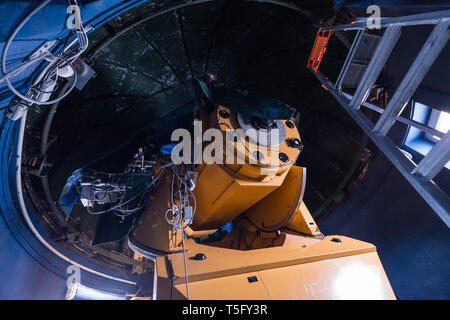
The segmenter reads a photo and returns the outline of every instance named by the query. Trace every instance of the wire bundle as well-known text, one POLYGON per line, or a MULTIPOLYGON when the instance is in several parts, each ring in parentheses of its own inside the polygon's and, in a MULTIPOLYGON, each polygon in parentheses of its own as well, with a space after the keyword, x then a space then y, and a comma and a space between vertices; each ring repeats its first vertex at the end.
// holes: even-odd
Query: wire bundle
POLYGON ((174 247, 177 241, 173 237, 177 235, 177 230, 181 230, 182 234, 182 243, 184 262, 185 272, 186 290, 187 298, 189 301, 189 286, 187 269, 185 239, 186 237, 185 230, 191 221, 192 223, 196 210, 196 199, 192 191, 187 182, 187 175, 185 171, 185 179, 182 179, 179 175, 177 166, 173 163, 167 164, 172 170, 171 195, 171 203, 172 207, 167 210, 165 216, 166 220, 173 228, 172 238, 171 240, 174 247), (192 198, 193 205, 192 214, 188 222, 187 220, 186 213, 187 208, 191 208, 191 200, 192 198), (177 198, 179 206, 174 202, 177 198), (168 218, 171 212, 172 217, 168 218), (176 184, 177 190, 175 190, 175 182, 176 184))
POLYGON ((165 217, 167 222, 174 227, 174 229, 184 230, 188 225, 186 222, 186 212, 188 208, 192 208, 192 216, 190 220, 192 221, 194 217, 196 209, 196 200, 194 195, 192 191, 188 185, 185 178, 184 180, 179 176, 177 166, 172 163, 169 165, 172 170, 171 195, 171 207, 166 212, 165 217), (178 200, 178 205, 176 204, 176 200, 178 200), (191 202, 193 203, 193 207, 191 206, 191 202), (176 186, 177 190, 174 190, 176 186), (168 216, 171 214, 171 217, 168 216))
MULTIPOLYGON (((103 202, 107 196, 112 203, 113 201, 112 194, 117 194, 118 203, 104 210, 96 211, 91 210, 89 206, 85 207, 90 214, 102 214, 110 212, 114 213, 117 216, 124 218, 139 211, 145 207, 148 193, 158 180, 160 175, 158 175, 150 181, 146 183, 144 187, 133 195, 127 198, 126 194, 126 190, 113 183, 102 186, 98 185, 103 180, 96 180, 91 184, 91 188, 95 191, 104 192, 103 198, 87 199, 94 202, 103 202), (97 185, 95 185, 95 181, 98 181, 97 185)), ((76 188, 81 197, 83 196, 81 188, 81 179, 76 182, 76 188)), ((137 189, 133 186, 128 189, 137 189)))
MULTIPOLYGON (((80 20, 79 28, 76 32, 77 36, 78 46, 77 50, 68 50, 70 45, 64 48, 57 57, 48 51, 40 54, 36 57, 25 62, 24 64, 13 70, 8 72, 6 69, 6 59, 8 51, 15 37, 25 24, 39 11, 48 4, 52 0, 46 0, 39 5, 28 14, 14 30, 9 37, 3 48, 1 66, 3 75, 0 79, 0 82, 5 81, 10 90, 17 96, 30 104, 47 105, 53 104, 65 98, 74 88, 78 79, 76 70, 72 63, 88 48, 88 39, 87 34, 80 20), (32 64, 42 60, 46 60, 51 62, 46 68, 41 76, 36 80, 31 88, 24 94, 20 93, 10 82, 10 78, 19 74, 32 64), (39 99, 42 94, 50 94, 55 91, 54 86, 56 86, 58 78, 58 70, 68 66, 72 69, 74 78, 72 85, 63 95, 53 100, 39 99), (50 91, 46 91, 45 88, 52 88, 50 91)), ((77 5, 76 0, 73 2, 77 5)))

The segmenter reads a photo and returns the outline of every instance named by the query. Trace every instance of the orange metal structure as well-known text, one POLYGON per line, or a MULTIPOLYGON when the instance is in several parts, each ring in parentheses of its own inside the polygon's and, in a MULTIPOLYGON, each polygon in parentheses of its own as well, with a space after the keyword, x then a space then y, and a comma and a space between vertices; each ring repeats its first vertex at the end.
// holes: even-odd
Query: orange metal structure
MULTIPOLYGON (((296 139, 301 140, 297 129, 286 126, 285 122, 281 122, 286 133, 286 137, 281 143, 274 146, 261 146, 251 139, 246 140, 244 135, 238 136, 233 144, 231 161, 226 161, 229 149, 224 147, 224 164, 203 164, 199 166, 197 183, 194 191, 197 201, 197 209, 193 227, 196 229, 217 228, 232 220, 281 186, 300 153, 299 149, 290 147, 288 143, 289 139, 296 139), (279 153, 285 154, 289 159, 285 162, 281 162, 278 157, 279 153), (259 155, 257 159, 254 154, 259 155)), ((236 115, 227 108, 220 106, 210 115, 210 122, 208 127, 219 128, 223 134, 225 145, 227 133, 234 132, 238 129, 242 129, 239 124, 236 115), (220 116, 224 111, 227 117, 220 116)))
POLYGON ((307 67, 311 67, 313 70, 317 71, 320 65, 323 56, 326 50, 329 38, 331 35, 332 31, 322 31, 319 29, 317 33, 316 37, 310 56, 308 60, 307 67))
MULTIPOLYGON (((284 244, 280 246, 245 251, 198 244, 191 239, 186 240, 188 280, 191 299, 396 299, 373 245, 341 236, 326 237, 322 240, 309 237, 287 235, 284 244), (203 254, 205 260, 196 260, 197 254, 203 254)), ((155 272, 155 286, 154 299, 186 299, 186 278, 182 253, 174 253, 156 259, 155 272)))
MULTIPOLYGON (((154 299, 380 299, 396 299, 373 245, 343 236, 323 236, 303 201, 306 179, 306 169, 294 165, 302 149, 289 143, 293 139, 300 141, 298 130, 292 121, 280 120, 278 124, 284 133, 279 142, 260 146, 247 139, 237 139, 233 144, 235 161, 238 157, 247 160, 243 163, 203 163, 198 168, 198 175, 194 192, 197 208, 192 225, 173 229, 164 218, 164 212, 171 208, 171 180, 166 168, 161 173, 160 184, 132 236, 143 248, 157 256, 155 263, 154 299), (234 228, 223 239, 201 244, 197 239, 203 239, 232 219, 234 228), (249 161, 256 151, 263 153, 265 157, 258 156, 253 162, 249 161), (289 161, 277 161, 279 153, 284 153, 289 161), (272 153, 277 157, 266 156, 272 153)), ((227 131, 241 129, 242 122, 227 108, 219 106, 209 115, 201 115, 207 121, 204 130, 212 127, 219 128, 226 135, 227 131)))

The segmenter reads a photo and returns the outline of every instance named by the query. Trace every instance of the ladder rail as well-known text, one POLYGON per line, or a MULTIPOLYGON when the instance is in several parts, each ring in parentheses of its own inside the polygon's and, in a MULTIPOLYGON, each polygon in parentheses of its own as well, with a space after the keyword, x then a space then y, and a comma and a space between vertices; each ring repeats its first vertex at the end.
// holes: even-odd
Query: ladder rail
POLYGON ((437 23, 409 70, 389 102, 384 113, 378 121, 374 129, 377 134, 386 135, 394 123, 396 118, 401 112, 416 90, 440 53, 445 46, 449 38, 450 32, 448 29, 450 23, 450 19, 448 20, 437 23))
POLYGON ((448 132, 429 152, 421 161, 412 171, 411 173, 425 178, 429 180, 433 179, 442 169, 450 159, 450 132, 448 132))
MULTIPOLYGON (((431 135, 436 136, 441 139, 443 138, 445 134, 443 132, 439 131, 434 128, 427 126, 421 123, 411 119, 403 117, 404 116, 397 116, 395 120, 408 126, 410 126, 416 128, 422 131, 431 135)), ((366 101, 365 101, 360 105, 379 113, 381 114, 386 110, 382 108, 366 101)), ((353 96, 349 94, 342 91, 341 93, 343 96, 351 101, 353 97, 353 96)))
POLYGON ((319 71, 312 72, 316 77, 328 90, 338 102, 350 115, 354 120, 385 155, 391 162, 435 212, 450 229, 450 199, 442 189, 433 181, 412 173, 412 171, 416 168, 416 164, 410 159, 406 157, 398 146, 390 139, 386 136, 378 135, 373 132, 374 125, 364 114, 361 110, 348 107, 350 100, 342 94, 333 89, 334 84, 319 71))
MULTIPOLYGON (((420 14, 399 17, 387 18, 380 18, 380 27, 383 28, 390 26, 395 25, 403 27, 408 26, 428 24, 436 24, 441 21, 450 20, 450 10, 442 10, 440 11, 436 11, 420 14)), ((363 29, 367 28, 367 18, 362 20, 354 23, 336 26, 325 27, 321 27, 321 30, 326 31, 345 31, 363 29)))
POLYGON ((319 31, 358 30, 357 34, 336 83, 329 80, 316 68, 308 67, 314 75, 362 129, 435 212, 450 229, 450 197, 432 180, 441 171, 450 159, 450 132, 444 133, 412 119, 406 118, 400 115, 407 104, 450 38, 450 9, 421 14, 394 18, 385 18, 381 20, 381 25, 386 30, 373 55, 353 95, 343 92, 341 88, 345 77, 362 37, 367 27, 366 23, 367 19, 358 21, 353 24, 320 28, 319 31), (366 100, 377 79, 399 39, 402 27, 423 24, 435 24, 434 28, 403 79, 387 105, 384 109, 369 103, 366 100), (435 144, 424 158, 417 164, 404 153, 387 135, 393 124, 397 121, 438 137, 440 141, 435 144), (360 109, 361 105, 382 114, 375 124, 360 109))
POLYGON ((382 69, 395 46, 401 34, 401 27, 397 26, 390 26, 387 27, 383 36, 374 53, 374 55, 369 64, 360 82, 350 103, 350 107, 355 108, 359 108, 362 102, 366 100, 382 69))
POLYGON ((358 30, 354 40, 344 63, 344 65, 342 69, 341 70, 335 85, 335 89, 340 90, 341 90, 342 82, 346 75, 355 54, 358 46, 363 37, 364 33, 363 30, 358 30))

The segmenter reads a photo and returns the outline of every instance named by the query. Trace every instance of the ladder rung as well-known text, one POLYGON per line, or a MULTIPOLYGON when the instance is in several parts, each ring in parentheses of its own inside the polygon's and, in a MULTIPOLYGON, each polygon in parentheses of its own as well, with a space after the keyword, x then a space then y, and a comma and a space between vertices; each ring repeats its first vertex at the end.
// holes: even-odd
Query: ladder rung
POLYGON ((344 64, 341 70, 335 85, 335 88, 339 90, 341 86, 343 80, 353 59, 353 57, 360 42, 364 34, 364 30, 358 30, 354 40, 345 60, 344 64))
POLYGON ((417 167, 413 169, 411 173, 425 178, 430 180, 434 178, 450 159, 450 132, 448 132, 441 141, 438 142, 421 161, 417 166, 417 167))
MULTIPOLYGON (((445 134, 435 129, 436 128, 429 127, 423 124, 412 119, 406 118, 401 116, 397 116, 396 121, 400 122, 408 126, 410 126, 418 129, 424 132, 438 137, 442 139, 443 138, 445 134)), ((384 109, 380 107, 370 103, 366 101, 363 101, 361 105, 369 109, 379 113, 382 114, 384 111, 384 109)), ((342 95, 348 99, 352 99, 354 97, 353 96, 344 92, 341 92, 342 95)))
POLYGON ((407 103, 410 99, 425 76, 433 63, 447 42, 449 37, 449 28, 450 20, 440 22, 436 25, 401 83, 388 104, 385 111, 376 124, 374 128, 374 133, 381 135, 386 135, 389 130, 395 122, 395 118, 400 114, 407 103))
POLYGON ((401 31, 401 27, 397 26, 391 26, 386 29, 381 40, 378 45, 372 58, 350 103, 350 108, 359 108, 362 102, 366 100, 369 93, 374 84, 393 49, 399 38, 401 31))
MULTIPOLYGON (((349 114, 406 179, 416 190, 421 197, 425 200, 446 225, 450 228, 450 197, 432 180, 450 159, 450 132, 444 136, 440 133, 441 141, 432 148, 428 154, 417 166, 386 134, 396 120, 415 127, 430 134, 437 133, 435 129, 419 123, 411 119, 404 118, 400 116, 402 110, 412 96, 441 51, 449 39, 450 11, 433 12, 419 15, 395 18, 382 19, 382 27, 402 27, 407 25, 436 24, 434 28, 385 110, 364 101, 367 92, 372 86, 368 85, 377 78, 374 74, 383 64, 370 61, 369 66, 371 70, 366 69, 367 75, 363 73, 364 79, 369 80, 364 82, 366 89, 358 83, 358 99, 363 99, 361 104, 356 103, 357 107, 350 108, 351 96, 341 91, 339 86, 335 85, 318 70, 310 67, 311 71, 329 92, 349 114), (371 109, 382 114, 375 126, 357 106, 366 105, 371 109)), ((365 23, 358 22, 352 25, 336 26, 322 29, 325 30, 344 30, 359 29, 361 34, 366 27, 365 23)), ((355 54, 351 59, 347 55, 346 73, 352 73, 351 62, 359 57, 355 54)), ((395 41, 383 40, 387 43, 395 46, 395 41)), ((390 54, 383 52, 386 57, 376 57, 381 61, 390 54)), ((340 82, 344 83, 346 78, 341 76, 340 82)))

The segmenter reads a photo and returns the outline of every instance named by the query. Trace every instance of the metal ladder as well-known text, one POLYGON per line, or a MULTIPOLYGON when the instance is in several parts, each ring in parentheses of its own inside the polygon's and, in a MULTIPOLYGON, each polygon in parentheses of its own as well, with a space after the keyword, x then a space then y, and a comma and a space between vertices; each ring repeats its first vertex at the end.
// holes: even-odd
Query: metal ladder
POLYGON ((356 122, 438 215, 450 229, 450 198, 433 180, 450 159, 450 131, 445 134, 411 119, 400 116, 404 108, 410 100, 435 60, 446 44, 449 38, 450 10, 444 10, 428 13, 392 18, 380 18, 380 27, 386 29, 381 37, 374 37, 369 47, 363 47, 362 43, 366 44, 371 41, 361 41, 368 36, 366 19, 362 19, 354 23, 350 24, 320 28, 317 35, 307 66, 322 84, 351 116, 356 122), (434 28, 397 89, 384 109, 366 102, 367 98, 400 36, 402 27, 427 24, 435 24, 434 28), (417 165, 403 153, 399 147, 386 135, 396 121, 437 136, 441 139, 417 165), (318 70, 322 58, 325 52, 329 37, 335 31, 358 30, 340 73, 337 82, 333 83, 318 70), (364 107, 382 113, 376 124, 372 123, 359 108, 364 107), (351 95, 342 91, 343 86, 356 88, 355 94, 351 95))

